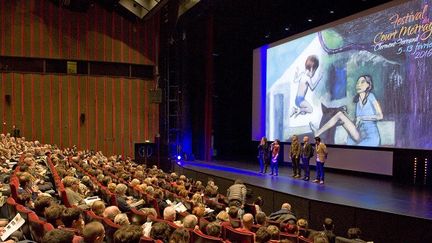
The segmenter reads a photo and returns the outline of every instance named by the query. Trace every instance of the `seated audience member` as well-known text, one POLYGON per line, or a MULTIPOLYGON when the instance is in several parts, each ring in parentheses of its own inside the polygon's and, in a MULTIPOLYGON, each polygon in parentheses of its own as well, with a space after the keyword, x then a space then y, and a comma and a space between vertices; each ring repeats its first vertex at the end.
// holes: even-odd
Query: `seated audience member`
POLYGON ((233 227, 233 228, 237 228, 241 227, 241 224, 239 220, 239 208, 236 206, 230 206, 228 211, 229 219, 229 224, 225 224, 222 226, 228 226, 226 225, 233 227))
POLYGON ((30 193, 24 192, 19 194, 18 193, 18 198, 17 203, 18 203, 24 206, 28 209, 30 210, 34 210, 34 202, 32 200, 32 195, 30 193))
POLYGON ((160 240, 163 242, 168 242, 168 241, 170 234, 170 228, 168 224, 164 222, 157 222, 152 225, 150 233, 150 237, 155 240, 160 240))
POLYGON ((193 230, 199 227, 196 227, 198 223, 198 219, 195 215, 191 214, 190 214, 186 216, 185 216, 183 220, 183 226, 184 228, 193 230))
POLYGON ((54 228, 57 228, 63 225, 63 223, 61 219, 63 212, 65 209, 65 207, 61 205, 55 204, 54 204, 45 209, 45 217, 46 221, 54 226, 54 228))
POLYGON ((84 243, 101 243, 104 241, 105 231, 104 227, 100 222, 94 221, 85 225, 83 231, 83 235, 84 243))
POLYGON ((203 205, 199 205, 199 206, 194 207, 192 211, 192 215, 193 214, 199 218, 204 217, 205 215, 205 207, 203 205))
POLYGON ((95 187, 89 176, 83 176, 79 185, 79 193, 87 197, 92 196, 96 195, 95 194, 98 190, 99 189, 95 187))
POLYGON ((119 208, 121 212, 129 212, 131 208, 128 202, 128 200, 126 196, 127 186, 124 184, 121 183, 117 185, 115 191, 117 203, 119 208))
MULTIPOLYGON (((314 243, 329 243, 327 236, 322 232, 315 232, 311 234, 310 239, 312 239, 314 243)), ((356 240, 355 242, 357 242, 356 240)))
POLYGON ((38 196, 34 202, 34 210, 38 217, 44 219, 45 215, 45 212, 46 208, 47 208, 55 203, 53 198, 49 196, 38 196))
POLYGON ((230 206, 235 206, 239 207, 243 205, 244 205, 246 197, 247 191, 247 189, 242 180, 238 179, 236 180, 235 180, 234 184, 230 186, 227 190, 227 197, 229 205, 230 206))
POLYGON ((139 210, 148 215, 148 217, 152 217, 156 218, 157 217, 157 213, 155 209, 153 208, 142 208, 139 210))
POLYGON ((78 179, 71 176, 66 176, 63 180, 63 184, 64 184, 67 197, 68 201, 71 206, 76 206, 80 207, 87 210, 88 206, 86 204, 82 195, 78 193, 79 187, 79 181, 78 179))
POLYGON ((121 226, 127 225, 131 225, 130 224, 128 217, 125 213, 121 213, 121 214, 116 215, 116 217, 115 217, 113 222, 121 226))
POLYGON ((218 198, 217 197, 217 189, 216 189, 213 187, 207 186, 205 189, 204 194, 210 201, 217 202, 218 198))
POLYGON ((305 238, 308 238, 311 233, 311 230, 309 230, 308 225, 308 221, 305 219, 302 218, 297 221, 297 225, 299 228, 299 236, 301 236, 305 238))
POLYGON ((31 199, 34 200, 35 200, 41 191, 39 191, 38 187, 34 185, 33 184, 31 180, 32 180, 32 177, 30 173, 26 172, 23 172, 18 175, 19 183, 18 194, 27 193, 28 193, 31 195, 31 199))
POLYGON ((255 242, 258 243, 266 243, 270 241, 271 239, 271 237, 269 233, 266 228, 267 227, 261 227, 256 231, 255 238, 255 242))
POLYGON ((222 228, 220 224, 216 222, 210 222, 206 227, 206 234, 210 236, 217 237, 221 237, 221 230, 222 228))
POLYGON ((196 192, 198 193, 193 194, 192 199, 191 197, 191 202, 192 202, 194 207, 198 206, 203 204, 203 199, 200 193, 196 192))
POLYGON ((225 211, 220 211, 216 216, 216 223, 217 221, 220 225, 221 224, 225 222, 229 222, 229 214, 224 210, 225 211))
POLYGON ((270 220, 275 221, 281 223, 296 224, 297 219, 296 217, 291 210, 291 205, 288 203, 283 203, 280 210, 271 214, 269 217, 270 220))
POLYGON ((110 207, 106 207, 105 212, 104 210, 103 216, 108 218, 113 221, 116 216, 121 213, 121 212, 117 206, 108 206, 110 207))
POLYGON ((170 238, 169 243, 189 243, 190 234, 189 233, 186 229, 182 228, 178 228, 171 234, 170 238))
POLYGON ((269 234, 272 241, 277 242, 280 240, 280 231, 278 227, 274 225, 268 225, 266 229, 269 234))
POLYGON ((248 213, 244 215, 243 214, 242 221, 243 227, 235 229, 242 232, 244 232, 253 233, 252 229, 253 221, 254 219, 252 214, 248 213))
POLYGON ((102 180, 101 184, 106 187, 110 186, 108 185, 112 183, 112 178, 109 176, 105 176, 102 180))
POLYGON ((285 232, 289 234, 293 234, 298 235, 299 231, 298 233, 298 226, 294 224, 286 224, 284 228, 285 232))
POLYGON ((73 232, 68 231, 59 229, 55 229, 50 231, 45 234, 42 240, 42 243, 72 243, 73 240, 75 236, 73 232))
POLYGON ((114 183, 109 183, 107 187, 108 191, 112 192, 110 193, 115 193, 116 184, 114 183))
POLYGON ((257 213, 262 212, 262 210, 261 209, 264 203, 264 201, 261 196, 258 196, 255 200, 253 204, 254 204, 256 212, 257 213))
POLYGON ((329 241, 329 243, 335 243, 335 237, 336 237, 334 233, 333 232, 334 228, 334 224, 332 219, 330 218, 326 218, 324 219, 323 228, 324 229, 323 231, 324 233, 327 237, 329 241))
POLYGON ((124 226, 123 226, 114 233, 114 243, 134 243, 139 242, 141 237, 142 237, 142 229, 140 226, 134 225, 126 225, 124 226))
POLYGON ((174 222, 176 219, 176 209, 175 211, 174 207, 170 206, 168 207, 166 207, 163 213, 163 219, 167 221, 174 222))
POLYGON ((356 240, 354 241, 356 242, 366 242, 360 238, 361 232, 360 228, 356 228, 358 227, 354 228, 349 228, 347 233, 348 239, 356 240))
POLYGON ((154 193, 154 197, 156 200, 158 204, 159 209, 161 214, 163 214, 163 210, 168 206, 169 206, 166 202, 164 192, 160 189, 156 189, 154 193))
POLYGON ((105 210, 106 209, 105 204, 103 201, 99 200, 94 202, 93 202, 91 206, 91 210, 95 215, 103 217, 103 214, 105 210))
POLYGON ((79 208, 66 208, 63 212, 61 218, 62 221, 64 225, 64 228, 62 227, 65 230, 73 232, 76 235, 81 235, 84 227, 84 222, 82 212, 83 211, 79 208))
POLYGON ((265 213, 263 212, 258 212, 255 217, 256 224, 262 226, 267 226, 267 217, 265 213))

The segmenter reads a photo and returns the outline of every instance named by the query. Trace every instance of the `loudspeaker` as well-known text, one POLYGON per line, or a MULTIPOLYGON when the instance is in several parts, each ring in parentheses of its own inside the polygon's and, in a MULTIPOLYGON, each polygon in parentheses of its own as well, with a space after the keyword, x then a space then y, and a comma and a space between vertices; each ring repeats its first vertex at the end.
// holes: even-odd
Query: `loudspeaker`
POLYGON ((151 167, 153 165, 157 165, 157 153, 155 143, 147 142, 145 143, 135 143, 135 162, 142 164, 146 164, 148 166, 146 167, 151 167))

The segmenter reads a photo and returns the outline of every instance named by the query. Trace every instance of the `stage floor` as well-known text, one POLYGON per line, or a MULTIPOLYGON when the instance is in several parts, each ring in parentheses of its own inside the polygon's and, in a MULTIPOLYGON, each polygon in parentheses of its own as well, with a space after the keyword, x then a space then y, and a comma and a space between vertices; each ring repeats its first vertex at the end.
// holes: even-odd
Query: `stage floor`
POLYGON ((192 162, 186 161, 181 164, 186 168, 218 176, 229 179, 237 178, 242 179, 245 183, 278 191, 313 200, 385 212, 432 220, 432 190, 425 188, 394 184, 390 179, 380 179, 336 173, 326 172, 325 185, 320 185, 312 182, 315 175, 315 171, 311 169, 311 181, 307 182, 300 179, 291 178, 292 171, 290 167, 285 166, 279 168, 279 176, 275 176, 265 175, 258 173, 260 166, 256 163, 251 163, 228 161, 215 161, 211 162, 197 161, 192 162))

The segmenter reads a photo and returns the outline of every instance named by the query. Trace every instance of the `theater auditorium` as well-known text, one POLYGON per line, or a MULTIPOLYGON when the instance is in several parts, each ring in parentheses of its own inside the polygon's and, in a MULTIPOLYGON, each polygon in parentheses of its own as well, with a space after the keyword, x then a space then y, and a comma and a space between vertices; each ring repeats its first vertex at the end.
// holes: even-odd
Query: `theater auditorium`
POLYGON ((83 243, 262 243, 266 242, 297 243, 421 243, 432 242, 432 22, 432 0, 307 0, 303 1, 271 0, 0 0, 0 242, 83 243))

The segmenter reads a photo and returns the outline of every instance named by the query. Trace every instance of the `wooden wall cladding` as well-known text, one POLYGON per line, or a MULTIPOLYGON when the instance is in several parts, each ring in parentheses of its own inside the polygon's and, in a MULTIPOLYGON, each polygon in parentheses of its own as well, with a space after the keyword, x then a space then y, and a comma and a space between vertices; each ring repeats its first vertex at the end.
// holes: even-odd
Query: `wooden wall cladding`
MULTIPOLYGON (((77 60, 96 63, 125 63, 140 67, 148 65, 153 66, 156 59, 156 43, 159 33, 159 13, 145 22, 133 23, 114 12, 109 11, 96 4, 85 12, 81 13, 60 8, 48 0, 0 1, 0 56, 23 57, 30 62, 17 65, 27 70, 0 72, 0 118, 2 122, 0 132, 11 132, 13 124, 21 130, 21 135, 33 140, 39 140, 44 143, 50 143, 65 147, 76 145, 81 149, 101 150, 106 154, 120 154, 133 156, 133 143, 153 139, 159 130, 159 105, 150 103, 148 97, 149 90, 155 88, 155 80, 120 77, 36 73, 41 67, 37 59, 64 60, 77 60), (28 65, 35 69, 28 74, 28 65)), ((141 68, 134 72, 148 74, 149 70, 141 68)))

